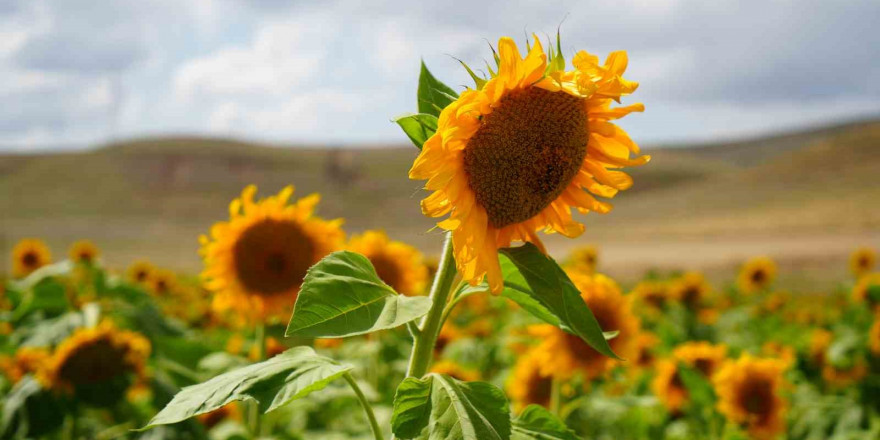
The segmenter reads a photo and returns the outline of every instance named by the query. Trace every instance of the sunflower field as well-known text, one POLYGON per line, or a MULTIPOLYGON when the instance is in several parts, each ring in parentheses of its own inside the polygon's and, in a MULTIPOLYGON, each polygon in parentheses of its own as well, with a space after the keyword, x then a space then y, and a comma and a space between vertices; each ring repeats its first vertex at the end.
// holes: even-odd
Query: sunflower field
POLYGON ((299 195, 291 185, 269 196, 248 185, 229 205, 229 217, 206 226, 200 240, 201 274, 182 274, 143 261, 109 261, 102 257, 99 236, 73 243, 61 258, 38 238, 23 238, 10 249, 11 266, 0 284, 0 439, 470 439, 474 440, 673 439, 880 439, 880 276, 875 249, 855 248, 847 265, 852 275, 821 295, 780 290, 775 284, 780 271, 772 258, 755 256, 719 284, 697 271, 651 271, 629 286, 601 273, 601 249, 581 246, 566 255, 552 255, 541 242, 541 231, 574 239, 590 233, 576 214, 614 214, 608 200, 634 184, 623 168, 649 165, 650 157, 613 121, 646 109, 641 104, 617 105, 639 86, 624 78, 628 54, 614 51, 604 61, 582 50, 566 61, 558 34, 554 43, 532 36, 523 46, 503 37, 493 48, 485 77, 462 62, 475 84, 459 94, 422 67, 418 88, 418 112, 394 120, 419 150, 408 177, 425 183, 421 207, 443 233, 442 254, 426 255, 380 228, 350 236, 342 219, 321 218, 319 194, 299 195))

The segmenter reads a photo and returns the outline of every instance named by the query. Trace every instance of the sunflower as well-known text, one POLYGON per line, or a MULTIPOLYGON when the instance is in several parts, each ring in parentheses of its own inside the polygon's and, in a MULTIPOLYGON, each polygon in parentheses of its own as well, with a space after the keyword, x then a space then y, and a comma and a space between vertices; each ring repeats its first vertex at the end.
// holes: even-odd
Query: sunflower
POLYGON ((177 287, 177 278, 173 271, 165 269, 154 269, 149 279, 149 286, 153 293, 161 297, 167 296, 175 292, 177 287))
POLYGON ((47 245, 42 241, 38 239, 23 239, 15 245, 12 251, 12 262, 13 266, 12 273, 12 277, 21 278, 28 275, 39 268, 51 263, 51 253, 47 245))
POLYGON ((874 321, 872 325, 869 330, 868 339, 869 350, 872 354, 876 356, 880 356, 880 314, 875 314, 874 321))
POLYGON ((830 346, 833 339, 833 335, 830 331, 820 328, 818 328, 813 330, 810 336, 808 351, 810 361, 817 366, 822 366, 825 364, 827 356, 826 352, 830 346))
POLYGON ((688 400, 689 394, 680 375, 678 365, 674 360, 665 359, 657 362, 655 378, 651 381, 651 390, 664 406, 672 414, 679 414, 688 400))
POLYGON ((854 251, 851 255, 849 261, 851 270, 855 277, 858 278, 870 272, 875 266, 877 258, 877 254, 872 248, 863 247, 854 251))
POLYGON ((126 278, 131 282, 138 285, 147 286, 150 284, 150 280, 156 268, 149 261, 141 260, 133 263, 126 271, 126 278))
MULTIPOLYGON (((571 279, 580 291, 582 297, 595 316, 601 328, 605 331, 618 331, 618 335, 608 341, 611 348, 617 355, 625 359, 633 359, 639 355, 638 336, 640 332, 640 323, 631 310, 631 298, 623 295, 615 282, 606 276, 598 274, 592 276, 575 273, 570 273, 571 279)), ((595 379, 615 367, 619 362, 598 352, 577 336, 564 331, 553 325, 530 325, 529 333, 541 339, 539 354, 546 355, 542 367, 545 374, 567 379, 577 372, 581 372, 587 380, 595 379)))
POLYGON ((497 250, 516 241, 530 241, 544 250, 536 231, 556 232, 571 238, 579 236, 585 227, 572 218, 571 208, 583 213, 591 211, 606 213, 612 209, 608 203, 597 201, 593 196, 611 197, 632 185, 632 178, 615 169, 647 163, 649 156, 630 159, 630 153, 638 154, 639 149, 626 133, 609 121, 645 109, 641 103, 612 109, 611 103, 633 92, 639 84, 621 78, 627 64, 626 52, 613 52, 601 66, 597 57, 584 51, 577 52, 573 60, 574 70, 565 71, 565 62, 559 49, 547 56, 537 38, 524 59, 512 38, 503 37, 498 42, 497 73, 490 69, 491 79, 477 81, 477 88, 466 90, 440 113, 437 132, 426 141, 409 174, 410 179, 427 180, 425 188, 433 193, 421 202, 423 214, 432 217, 451 216, 437 225, 452 232, 455 259, 460 275, 472 284, 477 284, 487 275, 492 292, 501 293, 502 279, 497 250))
POLYGON ((340 228, 342 220, 327 221, 311 215, 320 197, 315 193, 291 204, 287 204, 295 189, 290 185, 276 195, 255 202, 254 198, 257 188, 252 185, 244 189, 240 197, 230 204, 230 221, 217 223, 211 228, 211 237, 201 236, 201 252, 205 261, 205 268, 202 274, 207 288, 215 292, 213 306, 219 312, 233 309, 252 318, 272 320, 283 319, 289 315, 308 269, 326 255, 343 247, 344 233, 340 228))
POLYGON ((537 356, 537 348, 529 351, 519 357, 514 365, 513 370, 506 383, 506 388, 516 410, 519 411, 531 404, 535 404, 548 407, 551 400, 553 384, 552 376, 545 374, 542 367, 544 356, 537 356))
POLYGON ((101 406, 112 404, 124 395, 126 390, 135 382, 131 379, 144 379, 146 372, 145 366, 151 350, 150 341, 138 333, 119 329, 109 321, 103 321, 97 327, 79 329, 56 347, 44 370, 37 374, 38 380, 46 387, 60 391, 74 393, 88 403, 101 406))
POLYGON ((791 297, 787 292, 779 291, 769 294, 755 309, 755 313, 759 315, 766 314, 772 314, 778 312, 789 302, 791 297))
POLYGON ((679 361, 701 373, 705 378, 710 379, 718 371, 726 359, 727 349, 726 345, 714 345, 704 341, 694 341, 685 343, 678 346, 673 350, 673 357, 679 361))
POLYGON ((833 365, 829 362, 822 367, 822 378, 827 384, 834 388, 840 389, 848 387, 862 380, 868 373, 868 369, 864 361, 860 359, 846 367, 841 367, 833 365))
POLYGON ((790 367, 795 365, 797 358, 795 351, 792 347, 785 345, 775 341, 768 341, 762 345, 761 351, 762 355, 769 357, 776 358, 786 363, 787 367, 790 367))
POLYGON ((782 392, 788 385, 783 376, 786 366, 786 362, 776 359, 768 359, 754 358, 747 354, 734 361, 726 363, 714 377, 713 382, 718 399, 718 410, 729 420, 746 428, 752 437, 760 440, 774 438, 785 430, 785 416, 789 403, 782 397, 782 392))
POLYGON ((696 272, 686 272, 681 276, 672 281, 670 288, 670 296, 674 298, 686 307, 693 310, 699 308, 706 299, 711 288, 702 273, 696 272))
POLYGON ((771 285, 775 278, 777 270, 776 263, 768 257, 757 257, 747 260, 740 271, 737 282, 740 289, 743 293, 752 293, 764 290, 771 285))
POLYGON ((367 257, 374 267, 380 279, 400 293, 407 295, 416 295, 422 293, 427 281, 428 269, 424 263, 422 254, 415 248, 405 243, 390 240, 384 231, 371 231, 352 237, 348 246, 349 250, 359 253, 367 257))
MULTIPOLYGON (((288 348, 275 338, 270 336, 265 339, 264 355, 266 360, 284 352, 288 348)), ((259 361, 259 348, 257 344, 253 344, 249 352, 249 359, 253 361, 259 361)))
POLYGON ((434 373, 444 374, 464 382, 476 381, 480 379, 480 373, 474 370, 466 368, 451 360, 441 360, 433 365, 430 371, 434 373))
POLYGON ((880 271, 862 276, 854 287, 852 292, 853 300, 858 303, 862 303, 867 302, 872 309, 880 305, 880 271))
POLYGON ((669 297, 670 290, 668 283, 657 280, 645 280, 638 283, 632 291, 632 295, 638 300, 641 305, 644 305, 654 311, 659 311, 664 307, 669 297))
POLYGON ((38 347, 20 347, 11 358, 7 356, 0 357, 0 372, 1 370, 13 385, 21 380, 25 375, 37 372, 42 367, 46 364, 50 357, 50 353, 47 349, 38 347))
POLYGON ((571 269, 590 274, 594 273, 597 266, 598 254, 597 249, 593 246, 584 246, 575 249, 570 255, 568 260, 567 265, 571 269))
POLYGON ((634 367, 643 369, 652 367, 655 360, 655 355, 653 350, 660 342, 659 338, 652 333, 644 331, 637 336, 638 353, 634 358, 632 363, 634 367))
POLYGON ((68 253, 70 261, 80 264, 94 264, 99 256, 100 252, 96 245, 88 240, 79 240, 72 244, 68 253))

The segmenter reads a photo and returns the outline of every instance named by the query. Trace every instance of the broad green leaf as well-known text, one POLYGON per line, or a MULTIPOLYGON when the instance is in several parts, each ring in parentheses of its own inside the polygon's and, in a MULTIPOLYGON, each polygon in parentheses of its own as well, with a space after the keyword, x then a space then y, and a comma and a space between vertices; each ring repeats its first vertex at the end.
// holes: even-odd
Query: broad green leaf
POLYGON ((434 116, 439 117, 441 111, 459 96, 449 87, 435 78, 422 61, 419 80, 418 91, 418 107, 419 113, 429 114, 434 116))
POLYGON ((363 334, 385 329, 394 328, 421 317, 429 311, 431 304, 430 298, 422 296, 410 297, 398 294, 381 280, 367 257, 353 252, 341 251, 330 254, 310 269, 304 280, 285 335, 303 337, 343 337, 363 334))
MULTIPOLYGON (((543 254, 537 247, 530 243, 519 247, 501 249, 502 253, 510 259, 527 285, 529 295, 555 317, 560 328, 581 338, 596 350, 605 355, 616 359, 620 359, 611 349, 594 315, 582 298, 578 289, 553 259, 543 254)), ((543 312, 536 316, 546 321, 543 312)), ((516 282, 521 282, 514 275, 512 279, 516 282)), ((612 332, 618 329, 607 329, 612 332)))
POLYGON ((329 383, 350 371, 351 367, 343 366, 328 358, 317 355, 310 347, 295 347, 267 360, 217 376, 203 383, 183 388, 143 429, 147 429, 153 426, 180 422, 194 416, 212 411, 234 401, 249 399, 257 401, 261 412, 269 412, 297 399, 304 397, 312 392, 325 388, 329 383))
POLYGON ((2 418, 0 418, 0 438, 42 438, 60 427, 64 419, 65 410, 55 397, 54 393, 43 389, 32 376, 28 375, 23 378, 9 391, 4 400, 2 418))
POLYGON ((392 430, 399 438, 416 438, 432 440, 505 440, 510 438, 510 425, 509 404, 503 392, 492 384, 481 382, 462 382, 446 375, 432 374, 422 379, 408 378, 402 384, 395 396, 392 420, 392 430))
POLYGON ((579 437, 564 424, 558 417, 539 405, 528 405, 513 422, 511 440, 579 440, 579 437))
POLYGON ((40 279, 28 288, 14 312, 13 319, 17 321, 31 313, 38 311, 42 311, 48 315, 53 316, 60 314, 68 310, 70 304, 66 294, 66 287, 52 277, 46 277, 40 279))
POLYGON ((422 149, 423 145, 437 130, 437 117, 431 114, 407 114, 396 117, 393 121, 399 125, 417 148, 422 149))

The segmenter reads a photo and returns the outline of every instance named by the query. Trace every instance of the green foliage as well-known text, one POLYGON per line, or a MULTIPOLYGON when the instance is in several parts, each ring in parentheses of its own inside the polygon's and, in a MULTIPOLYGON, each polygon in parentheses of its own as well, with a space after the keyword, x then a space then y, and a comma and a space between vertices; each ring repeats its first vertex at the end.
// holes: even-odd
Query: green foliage
POLYGON ((52 277, 48 276, 47 277, 38 279, 32 283, 28 282, 21 301, 14 311, 13 320, 17 321, 32 313, 41 312, 46 315, 51 316, 56 316, 68 310, 70 306, 68 299, 67 299, 65 286, 52 277))
POLYGON ((436 440, 445 439, 477 440, 510 439, 511 427, 508 402, 503 392, 493 385, 483 382, 463 382, 445 375, 432 374, 422 379, 408 378, 403 381, 397 391, 394 401, 394 412, 392 418, 392 430, 396 436, 406 439, 413 438, 436 440))
POLYGON ((418 94, 418 107, 419 113, 428 114, 439 117, 441 111, 458 97, 457 93, 449 87, 437 79, 431 74, 426 65, 422 61, 417 94, 418 94))
POLYGON ((572 431, 557 417, 543 407, 536 405, 529 405, 521 412, 517 418, 513 420, 512 433, 511 440, 578 440, 576 434, 572 431))
MULTIPOLYGON (((505 248, 500 251, 511 260, 528 287, 516 285, 515 290, 526 293, 545 310, 538 309, 532 300, 521 305, 530 312, 539 311, 536 316, 569 332, 580 337, 598 352, 616 359, 620 359, 611 349, 594 315, 582 298, 579 291, 565 273, 552 258, 543 254, 537 247, 530 243, 516 248, 505 248), (548 314, 553 316, 552 321, 546 318, 548 314)), ((520 281, 519 277, 512 277, 513 283, 520 281)), ((515 301, 522 296, 510 297, 515 301)), ((610 331, 618 329, 604 329, 610 331)))
POLYGON ((398 294, 381 280, 367 258, 354 252, 342 251, 330 254, 310 269, 304 280, 285 336, 314 337, 345 337, 394 328, 421 317, 427 313, 431 305, 428 297, 410 297, 398 294))
POLYGON ((437 116, 430 114, 420 113, 418 114, 407 114, 399 116, 393 119, 393 122, 397 123, 417 148, 422 149, 424 143, 436 132, 438 121, 437 116))
POLYGON ((234 401, 249 399, 257 402, 261 412, 270 412, 292 401, 324 388, 331 382, 348 372, 352 368, 342 366, 330 359, 316 354, 310 347, 296 347, 265 361, 253 364, 215 377, 205 382, 184 388, 142 429, 146 429, 158 425, 176 423, 197 415, 212 411, 234 401))

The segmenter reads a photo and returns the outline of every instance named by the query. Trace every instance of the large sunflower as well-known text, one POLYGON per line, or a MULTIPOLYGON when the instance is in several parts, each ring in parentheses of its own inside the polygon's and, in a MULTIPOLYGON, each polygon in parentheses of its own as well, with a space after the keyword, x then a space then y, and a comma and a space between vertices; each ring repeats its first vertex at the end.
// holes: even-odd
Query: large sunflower
POLYGON ((777 270, 776 263, 768 257, 756 257, 748 260, 743 266, 740 271, 737 282, 740 289, 743 293, 752 293, 764 290, 771 285, 775 278, 777 270))
POLYGON ((438 223, 439 227, 451 231, 457 267, 463 278, 476 285, 487 275, 492 292, 499 293, 502 288, 502 277, 497 254, 498 248, 509 246, 512 241, 529 241, 543 248, 536 232, 540 230, 576 237, 583 232, 584 226, 572 218, 571 209, 604 213, 612 209, 608 203, 597 201, 593 196, 611 197, 632 185, 632 178, 614 169, 647 163, 649 156, 629 158, 640 151, 626 133, 609 121, 645 109, 641 103, 612 109, 611 103, 633 92, 639 84, 621 78, 627 64, 626 52, 613 52, 601 66, 597 57, 584 51, 577 52, 573 60, 574 70, 565 71, 565 62, 559 50, 547 57, 537 37, 524 59, 512 38, 499 39, 497 57, 498 70, 486 81, 480 80, 476 89, 467 89, 441 112, 436 133, 426 141, 409 174, 411 179, 428 180, 424 188, 434 192, 422 202, 422 213, 432 217, 451 216, 438 223))
POLYGON ((12 251, 12 262, 13 266, 12 273, 13 277, 20 278, 28 275, 39 268, 51 263, 51 253, 48 247, 42 240, 36 239, 21 239, 15 246, 12 251))
POLYGON ((875 266, 877 258, 877 254, 872 248, 862 247, 853 252, 850 257, 850 267, 852 272, 857 278, 870 272, 875 266))
POLYGON ((289 315, 308 269, 326 255, 343 247, 344 233, 341 229, 342 219, 327 221, 311 215, 320 197, 315 193, 291 204, 287 204, 295 189, 290 185, 276 195, 257 201, 253 201, 257 188, 252 185, 244 189, 241 196, 230 204, 230 221, 217 223, 212 227, 210 237, 201 236, 201 252, 205 261, 205 269, 202 274, 208 288, 216 293, 212 304, 219 313, 231 309, 258 319, 282 319, 289 315))
POLYGON ((414 247, 402 242, 390 240, 385 232, 372 230, 352 237, 349 243, 348 248, 367 257, 373 265, 380 279, 400 293, 407 295, 416 295, 422 293, 427 280, 428 270, 424 263, 422 254, 414 247))
POLYGON ((105 321, 95 327, 79 329, 56 347, 44 370, 36 376, 44 386, 64 392, 72 392, 89 403, 99 405, 107 405, 113 403, 124 395, 126 390, 138 379, 143 379, 145 375, 145 365, 152 349, 149 340, 138 333, 119 329, 109 321, 105 321))
MULTIPOLYGON (((571 272, 571 279, 581 292, 581 295, 595 316, 601 328, 605 331, 618 331, 618 335, 608 341, 611 348, 616 354, 625 359, 635 359, 639 353, 638 339, 640 332, 640 323, 631 310, 631 298, 622 294, 614 281, 600 274, 590 276, 571 272)), ((547 324, 531 326, 528 332, 541 339, 539 354, 546 355, 542 366, 544 374, 567 378, 580 371, 587 380, 597 378, 619 364, 620 362, 599 353, 579 337, 564 331, 555 326, 547 324)))
POLYGON ((782 390, 788 386, 782 374, 786 369, 786 362, 778 359, 762 359, 744 355, 737 360, 726 363, 714 377, 713 382, 718 398, 718 409, 729 420, 745 427, 753 438, 764 440, 774 438, 785 430, 785 416, 788 404, 782 395, 782 390))
POLYGON ((100 252, 96 245, 92 242, 88 240, 79 240, 72 244, 69 250, 68 255, 71 262, 82 264, 94 264, 99 256, 100 252))
POLYGON ((512 400, 515 408, 518 411, 531 404, 535 404, 548 407, 551 402, 553 377, 542 372, 542 364, 545 356, 538 356, 537 350, 541 348, 534 348, 518 358, 506 383, 506 389, 512 400))

